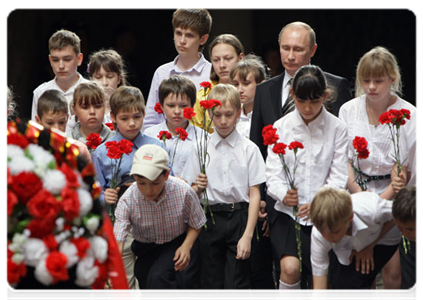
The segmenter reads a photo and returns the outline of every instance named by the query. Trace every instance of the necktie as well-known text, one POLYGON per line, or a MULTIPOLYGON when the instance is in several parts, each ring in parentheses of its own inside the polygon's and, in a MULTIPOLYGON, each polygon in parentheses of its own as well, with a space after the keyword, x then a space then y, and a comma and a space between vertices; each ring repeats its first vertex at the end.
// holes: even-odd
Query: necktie
MULTIPOLYGON (((295 105, 294 101, 290 92, 288 92, 288 96, 282 108, 282 116, 284 116, 290 112, 294 110, 295 106, 295 105)), ((292 77, 288 82, 288 84, 286 88, 290 88, 292 81, 292 77)))

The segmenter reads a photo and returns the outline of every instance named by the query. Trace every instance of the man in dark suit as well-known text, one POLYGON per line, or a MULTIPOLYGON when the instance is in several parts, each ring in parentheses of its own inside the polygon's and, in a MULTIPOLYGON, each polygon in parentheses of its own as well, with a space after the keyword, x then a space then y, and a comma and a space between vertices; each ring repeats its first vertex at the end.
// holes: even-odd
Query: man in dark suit
MULTIPOLYGON (((272 125, 279 119, 293 110, 295 106, 289 92, 290 86, 290 79, 294 77, 296 71, 301 67, 310 63, 315 53, 317 48, 315 32, 308 24, 301 22, 294 22, 283 27, 279 35, 279 40, 281 59, 283 65, 285 69, 283 73, 257 86, 255 96, 250 135, 250 139, 257 144, 265 160, 267 156, 267 146, 263 145, 262 128, 268 125, 272 125)), ((352 98, 349 83, 345 78, 333 75, 325 72, 325 76, 329 85, 336 93, 335 101, 327 109, 337 116, 341 105, 352 98)), ((261 190, 262 194, 262 199, 266 199, 266 204, 270 229, 278 216, 274 209, 275 200, 266 195, 264 183, 261 190)), ((275 269, 279 270, 279 258, 275 259, 275 269)))

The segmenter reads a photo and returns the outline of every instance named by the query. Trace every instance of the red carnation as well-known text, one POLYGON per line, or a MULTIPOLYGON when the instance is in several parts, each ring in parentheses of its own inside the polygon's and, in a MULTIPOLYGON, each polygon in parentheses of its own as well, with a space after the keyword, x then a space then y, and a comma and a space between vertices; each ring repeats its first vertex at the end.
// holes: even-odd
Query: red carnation
POLYGON ((56 225, 54 219, 34 219, 28 224, 27 229, 29 229, 31 233, 31 237, 38 238, 42 239, 45 236, 52 233, 56 225))
POLYGON ((94 265, 95 266, 97 266, 99 271, 98 274, 98 275, 95 281, 91 287, 94 289, 104 289, 105 283, 107 281, 108 277, 107 264, 105 263, 101 264, 98 260, 95 260, 94 265))
POLYGON ((297 141, 294 141, 290 143, 288 147, 290 151, 291 150, 292 150, 296 151, 298 148, 303 149, 304 147, 302 143, 297 141))
POLYGON ((123 154, 127 154, 128 156, 133 150, 133 148, 134 144, 130 141, 125 139, 121 139, 123 140, 120 140, 118 144, 119 144, 120 149, 123 154))
POLYGON ((78 238, 71 238, 70 241, 71 242, 75 245, 78 251, 78 256, 81 258, 85 257, 87 251, 91 246, 89 242, 86 238, 80 237, 78 238))
POLYGON ((211 109, 216 106, 220 106, 221 104, 222 103, 218 100, 214 99, 209 99, 211 100, 206 100, 200 101, 200 106, 207 110, 207 109, 211 109))
POLYGON ((18 198, 14 192, 8 189, 7 192, 7 215, 10 216, 12 215, 13 211, 13 210, 15 206, 18 202, 18 198))
POLYGON ((50 235, 45 236, 42 238, 45 245, 50 252, 55 251, 57 250, 59 245, 56 240, 53 234, 48 234, 50 235))
POLYGON ((107 155, 110 159, 120 159, 122 155, 122 153, 119 145, 118 142, 114 141, 109 141, 105 143, 106 149, 108 150, 107 155))
POLYGON ((60 168, 60 171, 65 175, 67 183, 68 186, 74 188, 78 188, 80 185, 77 174, 76 174, 70 166, 63 162, 60 168))
POLYGON ((75 218, 78 217, 80 208, 79 198, 77 193, 75 189, 71 188, 67 185, 61 192, 62 203, 62 207, 65 219, 68 221, 70 221, 75 218))
POLYGON ((69 279, 68 271, 67 270, 66 265, 68 261, 67 257, 63 254, 61 252, 55 251, 56 252, 51 252, 46 259, 46 268, 50 274, 53 278, 53 283, 57 283, 59 281, 65 281, 69 279))
POLYGON ((27 270, 26 266, 24 262, 19 263, 21 264, 16 264, 12 259, 8 259, 7 264, 7 279, 10 285, 13 285, 19 282, 21 277, 25 277, 27 272, 27 270))
POLYGON ((179 127, 175 129, 176 133, 178 133, 179 139, 182 139, 180 140, 185 141, 188 136, 188 134, 185 129, 184 129, 180 127, 179 127))
POLYGON ((358 151, 358 156, 356 156, 360 159, 364 159, 368 158, 370 153, 368 149, 365 149, 363 150, 359 152, 358 151))
POLYGON ((391 112, 384 112, 386 113, 382 113, 379 118, 379 122, 383 125, 384 124, 388 124, 392 122, 392 117, 390 113, 391 112))
POLYGON ((276 143, 273 148, 274 149, 272 149, 275 154, 278 154, 285 155, 286 151, 285 150, 287 146, 286 144, 282 143, 276 143))
POLYGON ((7 144, 13 144, 18 146, 24 149, 29 145, 29 141, 27 140, 25 136, 19 133, 9 133, 7 137, 7 144))
POLYGON ((29 214, 36 218, 49 219, 56 219, 61 210, 61 205, 59 201, 48 191, 44 189, 42 189, 34 196, 28 201, 27 205, 29 214))
POLYGON ((357 152, 361 152, 367 149, 368 142, 367 141, 364 137, 360 137, 356 136, 353 141, 353 144, 354 150, 355 148, 357 152))
POLYGON ((167 131, 160 131, 158 136, 157 137, 161 140, 165 141, 167 139, 171 139, 172 137, 171 133, 170 133, 167 131))
POLYGON ((277 129, 275 128, 271 125, 268 125, 264 127, 262 131, 263 140, 263 144, 266 145, 271 145, 276 143, 279 138, 279 137, 276 133, 277 129))
POLYGON ((204 88, 205 89, 211 89, 212 87, 211 83, 207 81, 200 83, 200 86, 204 88))
POLYGON ((86 141, 86 146, 89 148, 94 150, 95 149, 101 144, 102 140, 99 134, 97 133, 92 133, 88 135, 86 141))
POLYGON ((113 123, 110 122, 108 123, 103 124, 106 125, 110 130, 114 131, 115 129, 113 123))
POLYGON ((11 185, 12 189, 16 194, 19 198, 21 202, 26 203, 32 197, 40 190, 42 189, 43 185, 42 181, 34 173, 28 172, 21 172, 13 178, 13 181, 11 185))
POLYGON ((160 103, 158 101, 155 105, 154 110, 159 114, 163 114, 163 110, 160 103))
POLYGON ((186 119, 191 120, 196 114, 193 108, 188 107, 184 109, 183 113, 183 117, 186 119))

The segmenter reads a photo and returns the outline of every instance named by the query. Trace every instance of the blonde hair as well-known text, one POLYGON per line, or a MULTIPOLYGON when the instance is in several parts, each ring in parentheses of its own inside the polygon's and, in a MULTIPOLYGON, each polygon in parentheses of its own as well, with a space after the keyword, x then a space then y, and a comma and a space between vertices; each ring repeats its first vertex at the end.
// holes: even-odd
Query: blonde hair
POLYGON ((217 84, 214 88, 213 87, 208 95, 208 100, 213 99, 220 100, 223 106, 228 101, 230 105, 237 110, 237 111, 241 109, 241 104, 240 95, 238 91, 233 85, 227 84, 217 84))
POLYGON ((145 101, 142 92, 138 88, 130 86, 122 86, 117 88, 115 92, 111 95, 110 100, 110 106, 111 112, 115 117, 121 110, 126 112, 131 111, 140 111, 144 116, 145 112, 145 101))
POLYGON ((390 51, 383 47, 379 46, 369 51, 362 56, 358 64, 356 72, 356 84, 355 93, 356 97, 361 96, 364 92, 362 84, 363 80, 370 77, 378 78, 388 76, 392 79, 395 79, 391 87, 391 91, 396 94, 401 95, 402 91, 402 84, 400 70, 396 58, 390 51))
POLYGON ((337 189, 329 187, 322 187, 315 195, 310 208, 310 214, 311 220, 316 228, 320 230, 327 228, 330 230, 334 230, 342 223, 344 223, 352 216, 353 212, 352 202, 350 194, 345 189, 337 189))

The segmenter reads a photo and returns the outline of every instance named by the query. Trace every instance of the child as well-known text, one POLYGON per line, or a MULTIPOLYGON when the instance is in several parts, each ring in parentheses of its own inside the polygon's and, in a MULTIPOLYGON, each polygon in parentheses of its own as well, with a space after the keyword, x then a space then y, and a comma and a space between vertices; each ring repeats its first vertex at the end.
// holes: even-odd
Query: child
POLYGON ((80 50, 80 38, 74 33, 70 31, 62 29, 54 33, 49 40, 49 60, 53 71, 55 75, 54 79, 48 82, 42 84, 34 90, 33 94, 32 111, 32 120, 35 120, 35 116, 37 113, 37 105, 38 99, 43 92, 50 89, 55 89, 63 92, 69 104, 71 102, 75 88, 80 84, 88 81, 81 76, 77 71, 77 67, 80 66, 83 60, 83 55, 80 50))
MULTIPOLYGON (((209 55, 212 62, 212 67, 210 73, 210 78, 205 81, 210 80, 212 90, 218 83, 231 84, 230 73, 233 66, 244 58, 244 47, 237 37, 231 34, 223 34, 216 37, 209 46, 209 55)), ((203 88, 197 94, 197 100, 194 109, 197 115, 193 117, 194 124, 203 129, 203 119, 202 108, 200 105, 200 101, 207 99, 207 94, 203 88)), ((210 120, 206 114, 206 121, 207 125, 210 120)), ((212 128, 209 132, 213 132, 212 128)))
MULTIPOLYGON (((390 154, 393 148, 391 137, 388 126, 379 124, 379 115, 391 109, 409 109, 412 117, 415 112, 415 107, 398 96, 401 92, 402 83, 398 65, 395 56, 384 47, 376 47, 362 56, 358 64, 356 74, 356 98, 349 101, 341 106, 339 117, 345 122, 348 128, 348 156, 350 161, 349 170, 348 190, 352 193, 362 191, 355 181, 355 177, 351 162, 355 151, 352 144, 353 139, 357 136, 363 137, 367 140, 370 153, 368 158, 360 161, 360 168, 364 175, 368 179, 367 188, 385 199, 392 199, 395 194, 391 184, 391 171, 396 162, 390 154)), ((399 254, 397 253, 391 262, 387 264, 382 273, 385 288, 400 289, 400 271, 399 254)), ((411 122, 407 122, 401 129, 401 135, 405 136, 413 130, 411 122)), ((402 171, 407 174, 407 168, 405 164, 402 171)))
POLYGON ((161 82, 172 75, 180 74, 186 76, 193 81, 197 91, 200 87, 200 83, 208 80, 211 68, 211 64, 204 57, 202 53, 203 48, 208 39, 212 23, 212 18, 207 10, 203 9, 179 9, 174 12, 172 22, 175 47, 179 55, 175 59, 175 60, 159 67, 155 72, 152 81, 147 101, 146 116, 144 124, 145 128, 158 124, 164 121, 163 116, 157 114, 154 110, 155 105, 159 102, 158 88, 161 82))
POLYGON ((177 276, 190 264, 190 251, 200 231, 206 220, 197 196, 187 183, 179 179, 169 175, 170 171, 168 167, 169 161, 167 151, 156 145, 144 145, 136 151, 132 165, 131 172, 136 182, 130 186, 120 200, 116 212, 116 222, 113 230, 121 252, 128 232, 128 227, 132 227, 134 239, 131 248, 138 258, 133 268, 141 289, 162 289, 177 288, 177 276))
POLYGON ((193 183, 194 189, 200 196, 206 188, 208 198, 207 215, 207 229, 203 231, 200 238, 201 258, 201 274, 202 287, 207 289, 214 288, 234 289, 239 288, 249 288, 250 274, 250 263, 249 259, 260 203, 260 192, 259 187, 265 180, 265 165, 257 146, 248 139, 240 135, 236 129, 236 124, 241 112, 241 103, 238 91, 232 85, 224 84, 219 84, 209 93, 209 99, 219 99, 222 104, 214 109, 215 132, 209 138, 207 148, 209 160, 206 164, 206 174, 200 174, 200 167, 198 162, 196 148, 191 151, 193 158, 188 161, 182 175, 189 183, 193 183))
POLYGON ((267 77, 267 73, 266 68, 260 57, 252 54, 247 54, 245 59, 237 63, 230 71, 230 78, 233 85, 239 90, 242 106, 241 115, 236 128, 242 135, 248 138, 250 135, 251 119, 253 111, 255 91, 257 84, 263 82, 267 77))
MULTIPOLYGON (((279 156, 272 151, 273 147, 268 146, 268 155, 266 160, 267 194, 276 200, 275 208, 277 216, 270 230, 272 247, 279 262, 281 271, 279 282, 279 289, 297 289, 311 286, 310 278, 311 268, 309 256, 310 246, 310 236, 313 224, 309 220, 309 211, 311 202, 317 190, 325 184, 338 188, 345 188, 348 179, 347 164, 347 130, 345 124, 325 109, 324 104, 330 93, 323 72, 319 67, 312 65, 307 65, 302 67, 295 73, 290 92, 295 103, 296 109, 274 123, 279 138, 278 142, 289 144, 294 141, 302 142, 304 149, 299 149, 297 154, 298 168, 295 175, 296 190, 289 188, 289 183, 284 173, 279 156), (299 260, 298 256, 295 226, 296 221, 293 212, 294 206, 298 207, 297 217, 301 227, 301 245, 302 261, 299 260), (300 262, 302 266, 302 272, 300 272, 300 262)), ((294 164, 294 156, 293 151, 288 151, 283 157, 291 171, 294 164)))
POLYGON ((416 187, 409 185, 400 190, 394 198, 392 208, 392 213, 398 227, 403 237, 403 242, 399 247, 401 267, 401 289, 410 289, 415 285, 416 281, 416 203, 415 205, 416 197, 416 187))
POLYGON ((152 137, 157 137, 161 131, 167 131, 171 133, 172 139, 166 141, 166 146, 169 154, 173 172, 176 176, 180 176, 189 157, 190 159, 191 148, 196 142, 196 136, 201 137, 200 129, 192 125, 188 120, 183 117, 183 112, 184 108, 194 106, 196 99, 196 89, 193 82, 183 75, 175 75, 163 80, 159 88, 159 102, 162 108, 166 120, 161 123, 153 126, 146 129, 143 133, 152 137), (175 128, 183 128, 188 134, 186 141, 178 140, 178 134, 175 128))
POLYGON ((95 133, 99 134, 103 144, 105 142, 115 135, 115 132, 110 130, 108 127, 103 124, 105 105, 105 97, 103 89, 100 85, 94 82, 87 82, 79 85, 75 90, 73 99, 71 103, 72 109, 75 114, 77 122, 75 126, 67 135, 86 144, 86 139, 90 133, 95 133))
POLYGON ((311 259, 313 270, 313 284, 315 289, 328 289, 328 271, 331 277, 331 285, 333 289, 356 289, 371 288, 376 275, 389 260, 397 249, 400 237, 397 231, 392 230, 395 225, 392 215, 392 202, 381 198, 376 193, 368 192, 358 193, 351 195, 345 190, 326 187, 319 190, 312 202, 310 210, 311 219, 314 224, 311 239, 311 259), (331 249, 333 255, 331 259, 329 253, 331 249))
MULTIPOLYGON (((125 139, 129 140, 134 144, 132 152, 128 155, 123 155, 122 161, 120 167, 120 172, 118 177, 121 179, 121 186, 116 189, 110 189, 110 183, 112 178, 111 161, 107 156, 107 150, 104 143, 97 147, 93 155, 93 162, 97 175, 97 179, 102 187, 103 191, 99 198, 101 201, 111 205, 117 203, 118 197, 133 179, 129 175, 131 168, 134 154, 143 144, 155 144, 164 147, 163 143, 154 138, 142 134, 141 130, 145 112, 145 107, 144 98, 140 90, 136 87, 122 86, 117 89, 112 95, 110 99, 110 106, 111 108, 110 115, 117 131, 115 136, 108 141, 118 141, 125 139)), ((130 248, 132 240, 131 234, 126 240, 123 257, 129 285, 133 289, 137 288, 137 284, 133 272, 133 267, 135 262, 135 258, 130 248)))

